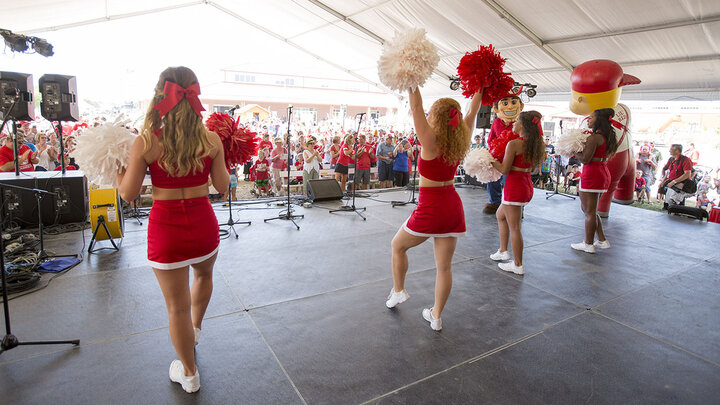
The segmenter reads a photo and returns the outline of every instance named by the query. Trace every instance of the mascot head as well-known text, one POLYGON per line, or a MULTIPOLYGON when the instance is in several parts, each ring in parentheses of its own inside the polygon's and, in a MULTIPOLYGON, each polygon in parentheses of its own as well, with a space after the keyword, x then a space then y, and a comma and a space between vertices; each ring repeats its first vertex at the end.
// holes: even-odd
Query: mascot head
POLYGON ((515 121, 524 108, 524 104, 519 96, 519 91, 518 94, 512 93, 493 103, 493 110, 496 115, 507 124, 515 121))
POLYGON ((592 111, 603 108, 614 108, 619 100, 622 86, 636 84, 641 82, 638 78, 624 73, 621 67, 614 61, 600 59, 585 62, 577 66, 571 74, 571 84, 572 90, 571 94, 570 109, 573 113, 581 115, 589 115, 592 111))

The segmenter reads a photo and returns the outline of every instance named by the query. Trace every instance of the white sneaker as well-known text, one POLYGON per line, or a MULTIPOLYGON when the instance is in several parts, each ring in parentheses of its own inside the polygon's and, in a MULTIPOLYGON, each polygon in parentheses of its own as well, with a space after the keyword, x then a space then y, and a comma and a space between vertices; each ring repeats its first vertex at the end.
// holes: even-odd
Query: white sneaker
POLYGON ((170 380, 177 383, 181 384, 182 388, 188 393, 194 393, 200 389, 200 383, 199 370, 196 369, 196 372, 194 376, 185 376, 184 372, 185 374, 183 363, 179 360, 175 360, 170 364, 169 374, 170 380))
POLYGON ((498 251, 490 255, 490 259, 496 261, 502 261, 511 259, 509 251, 505 250, 507 251, 501 252, 498 248, 498 251))
POLYGON ((498 263, 498 267, 504 271, 509 272, 520 275, 524 275, 524 266, 518 266, 513 262, 510 262, 506 263, 498 263))
POLYGON ((387 308, 393 308, 399 304, 404 302, 409 299, 409 295, 404 288, 401 292, 395 292, 393 287, 391 291, 386 302, 387 308))
POLYGON ((607 240, 603 241, 598 241, 595 241, 593 245, 595 248, 602 249, 609 249, 610 247, 610 245, 608 241, 607 240))
POLYGON ((435 318, 432 314, 432 309, 431 309, 425 308, 427 309, 423 309, 422 314, 423 318, 430 323, 431 330, 432 329, 436 331, 440 331, 442 328, 442 322, 441 318, 435 318))
POLYGON ((197 328, 194 328, 194 344, 197 346, 199 342, 199 340, 201 333, 201 329, 197 328))
POLYGON ((595 246, 591 244, 587 244, 584 242, 580 242, 582 243, 577 243, 571 244, 571 248, 589 253, 595 253, 595 246))

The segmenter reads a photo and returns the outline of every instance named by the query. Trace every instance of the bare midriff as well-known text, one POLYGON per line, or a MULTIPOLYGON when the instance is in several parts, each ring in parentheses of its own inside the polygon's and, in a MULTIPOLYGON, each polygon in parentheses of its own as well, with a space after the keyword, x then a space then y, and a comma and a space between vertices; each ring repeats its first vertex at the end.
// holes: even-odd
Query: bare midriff
POLYGON ((176 200, 198 198, 208 196, 209 192, 209 188, 207 184, 197 186, 181 188, 164 188, 153 186, 152 189, 152 196, 153 200, 176 200))
POLYGON ((445 181, 441 182, 428 179, 422 176, 420 176, 420 187, 442 187, 455 184, 454 183, 454 178, 453 180, 445 181))

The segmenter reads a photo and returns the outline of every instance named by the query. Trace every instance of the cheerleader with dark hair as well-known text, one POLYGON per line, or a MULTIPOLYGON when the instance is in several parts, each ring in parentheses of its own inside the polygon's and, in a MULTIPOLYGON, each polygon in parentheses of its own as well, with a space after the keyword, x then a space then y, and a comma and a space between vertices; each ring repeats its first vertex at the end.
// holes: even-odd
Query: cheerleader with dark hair
POLYGON ((531 201, 533 194, 533 187, 531 177, 531 170, 543 162, 545 154, 545 145, 543 141, 541 114, 536 111, 521 112, 513 127, 513 132, 521 136, 517 139, 508 142, 504 157, 502 162, 493 161, 493 166, 502 173, 507 175, 503 192, 502 204, 496 213, 500 237, 500 249, 489 257, 497 262, 511 259, 508 249, 508 241, 512 240, 513 256, 513 262, 497 264, 502 270, 521 275, 525 274, 522 260, 523 246, 523 240, 521 231, 522 215, 522 208, 531 201))
POLYGON ((597 214, 598 201, 603 193, 607 192, 610 185, 611 178, 607 163, 617 150, 618 146, 616 135, 612 123, 614 115, 614 110, 609 108, 595 110, 590 117, 588 124, 593 133, 587 139, 584 150, 581 154, 580 159, 583 164, 579 192, 582 209, 585 215, 585 238, 583 242, 571 244, 573 249, 595 254, 596 248, 607 249, 610 245, 605 236, 600 218, 597 214), (598 237, 598 241, 594 241, 595 233, 598 237))

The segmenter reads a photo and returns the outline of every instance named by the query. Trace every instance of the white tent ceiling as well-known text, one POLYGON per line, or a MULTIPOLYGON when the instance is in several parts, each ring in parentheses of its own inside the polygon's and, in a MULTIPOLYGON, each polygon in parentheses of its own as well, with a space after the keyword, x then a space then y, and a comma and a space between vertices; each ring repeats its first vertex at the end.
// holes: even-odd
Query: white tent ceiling
POLYGON ((223 0, 192 1, 170 0, 0 0, 1 28, 41 37, 48 32, 191 7, 211 9, 225 25, 228 33, 232 33, 237 24, 252 28, 271 46, 282 42, 352 76, 380 87, 376 67, 382 43, 399 31, 412 27, 423 27, 440 50, 441 61, 435 74, 425 87, 425 93, 431 96, 458 95, 449 89, 449 80, 464 52, 475 49, 481 44, 492 44, 508 59, 506 67, 517 81, 538 84, 538 99, 565 98, 569 90, 569 78, 572 67, 591 59, 605 58, 617 61, 625 71, 640 78, 644 83, 624 89, 624 97, 660 100, 684 96, 718 100, 720 92, 720 1, 716 0, 428 0, 223 0))

